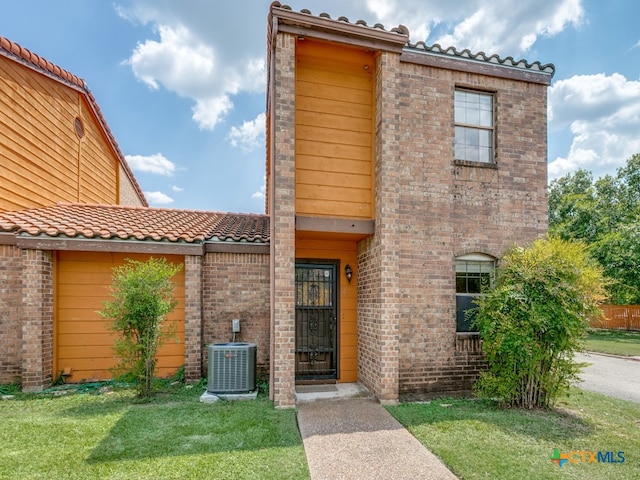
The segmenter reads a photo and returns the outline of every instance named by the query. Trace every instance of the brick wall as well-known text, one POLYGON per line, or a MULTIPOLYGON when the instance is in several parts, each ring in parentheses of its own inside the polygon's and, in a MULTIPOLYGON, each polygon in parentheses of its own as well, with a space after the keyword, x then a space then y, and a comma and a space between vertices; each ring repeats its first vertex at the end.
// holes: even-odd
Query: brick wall
POLYGON ((119 205, 139 206, 143 206, 142 202, 137 193, 133 185, 127 176, 121 164, 119 167, 119 205))
POLYGON ((360 243, 358 251, 358 269, 359 273, 358 294, 359 378, 382 403, 392 403, 398 400, 399 334, 400 319, 399 312, 400 291, 397 256, 398 238, 397 233, 400 184, 397 168, 400 163, 399 122, 400 106, 397 101, 400 85, 400 72, 399 55, 385 52, 378 54, 376 63, 374 164, 375 178, 374 196, 376 224, 374 237, 360 243))
POLYGON ((39 391, 52 383, 53 355, 53 256, 51 251, 31 250, 22 250, 22 257, 22 386, 24 391, 39 391))
POLYGON ((22 331, 20 319, 20 307, 21 299, 19 293, 21 289, 21 282, 20 277, 22 260, 21 251, 16 246, 8 245, 0 245, 0 383, 12 383, 20 379, 22 366, 22 331))
POLYGON ((276 39, 276 50, 272 57, 275 64, 272 71, 275 83, 273 105, 275 113, 272 126, 274 155, 271 167, 270 206, 271 218, 270 231, 272 295, 271 308, 271 344, 270 397, 278 407, 290 407, 294 405, 295 383, 295 187, 295 124, 295 36, 283 33, 279 33, 276 39))
POLYGON ((208 253, 204 256, 202 290, 203 316, 202 320, 203 334, 203 375, 206 375, 207 358, 208 352, 206 347, 211 344, 229 342, 233 339, 232 319, 240 319, 241 331, 236 337, 236 341, 255 343, 257 348, 257 361, 259 372, 265 372, 268 366, 269 358, 270 279, 269 272, 269 254, 208 253))
POLYGON ((470 351, 456 334, 455 307, 455 257, 466 253, 477 252, 498 256, 513 243, 526 244, 547 230, 546 170, 546 86, 405 63, 401 63, 399 101, 399 163, 393 164, 398 186, 397 219, 397 256, 400 292, 399 310, 400 322, 399 395, 430 394, 442 392, 469 391, 483 363, 476 344, 470 351), (473 166, 457 164, 454 160, 453 96, 456 85, 493 91, 496 99, 497 164, 493 166, 473 166))
POLYGON ((202 312, 203 314, 202 303, 204 277, 202 270, 202 256, 195 256, 187 255, 184 257, 185 279, 185 294, 184 299, 185 327, 184 371, 185 379, 190 380, 196 380, 202 377, 202 312))

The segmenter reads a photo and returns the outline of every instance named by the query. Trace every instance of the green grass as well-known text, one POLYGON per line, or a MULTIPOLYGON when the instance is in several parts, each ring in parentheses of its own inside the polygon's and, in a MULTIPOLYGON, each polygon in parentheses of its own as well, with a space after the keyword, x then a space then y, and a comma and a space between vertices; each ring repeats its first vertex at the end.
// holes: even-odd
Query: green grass
POLYGON ((589 351, 625 356, 640 356, 640 332, 636 331, 604 330, 599 329, 595 330, 590 330, 585 342, 585 349, 589 351))
POLYGON ((572 388, 571 396, 551 411, 526 411, 514 409, 501 409, 491 402, 472 400, 441 400, 428 403, 402 404, 388 409, 418 440, 443 460, 448 467, 462 479, 554 479, 558 478, 579 479, 613 479, 620 480, 640 478, 640 405, 572 388), (561 468, 550 459, 556 447, 562 454, 574 451, 624 451, 625 463, 567 463, 561 468))
POLYGON ((175 386, 155 395, 150 403, 138 403, 131 389, 120 389, 100 394, 81 391, 62 396, 47 394, 28 395, 18 394, 12 399, 0 401, 0 423, 3 432, 0 447, 0 478, 5 479, 212 479, 304 479, 309 477, 305 454, 296 424, 294 410, 276 410, 266 398, 260 396, 256 401, 200 403, 198 398, 204 391, 203 383, 193 387, 175 386))

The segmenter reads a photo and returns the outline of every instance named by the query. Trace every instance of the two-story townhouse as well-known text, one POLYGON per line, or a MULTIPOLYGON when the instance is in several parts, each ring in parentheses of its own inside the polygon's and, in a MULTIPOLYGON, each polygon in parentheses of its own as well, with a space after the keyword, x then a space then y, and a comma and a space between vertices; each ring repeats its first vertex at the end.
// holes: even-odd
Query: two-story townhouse
POLYGON ((547 230, 546 170, 546 92, 555 67, 411 42, 407 29, 401 26, 388 31, 378 26, 298 12, 274 2, 269 19, 267 129, 268 212, 271 218, 272 317, 271 322, 271 396, 279 404, 292 404, 296 383, 316 381, 362 382, 383 402, 396 402, 400 396, 469 391, 482 363, 479 338, 468 329, 463 312, 503 251, 513 243, 525 244, 547 230))

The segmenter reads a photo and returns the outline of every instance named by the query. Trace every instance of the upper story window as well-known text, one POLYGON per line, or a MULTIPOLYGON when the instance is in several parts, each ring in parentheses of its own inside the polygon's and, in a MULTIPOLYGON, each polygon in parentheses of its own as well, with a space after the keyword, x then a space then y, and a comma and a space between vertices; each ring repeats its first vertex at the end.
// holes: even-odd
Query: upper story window
POLYGON ((455 159, 474 162, 493 163, 494 159, 494 123, 493 94, 461 89, 455 89, 455 159))
POLYGON ((471 324, 476 306, 473 300, 484 291, 482 290, 492 285, 496 263, 494 258, 483 254, 468 254, 456 258, 455 271, 456 269, 456 306, 457 328, 457 332, 464 332, 475 331, 471 326, 471 324))

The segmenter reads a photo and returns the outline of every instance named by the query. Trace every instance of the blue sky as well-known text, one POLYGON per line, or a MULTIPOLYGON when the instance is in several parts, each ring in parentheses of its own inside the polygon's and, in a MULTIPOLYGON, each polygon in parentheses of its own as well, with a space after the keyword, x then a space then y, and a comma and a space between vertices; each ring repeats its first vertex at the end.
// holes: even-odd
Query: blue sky
MULTIPOLYGON (((232 2, 201 0, 26 0, 3 3, 0 34, 85 80, 152 206, 187 209, 262 213, 264 209, 264 139, 266 24, 270 0, 251 0, 232 2)), ((408 26, 412 41, 453 47, 557 65, 550 89, 548 151, 550 180, 584 167, 596 176, 615 172, 633 153, 640 153, 640 7, 638 0, 461 0, 454 2, 431 0, 283 0, 296 11, 306 8, 316 15, 326 11, 333 18, 346 15, 352 23, 361 18, 371 25, 380 22, 388 29, 401 24, 408 26)))

